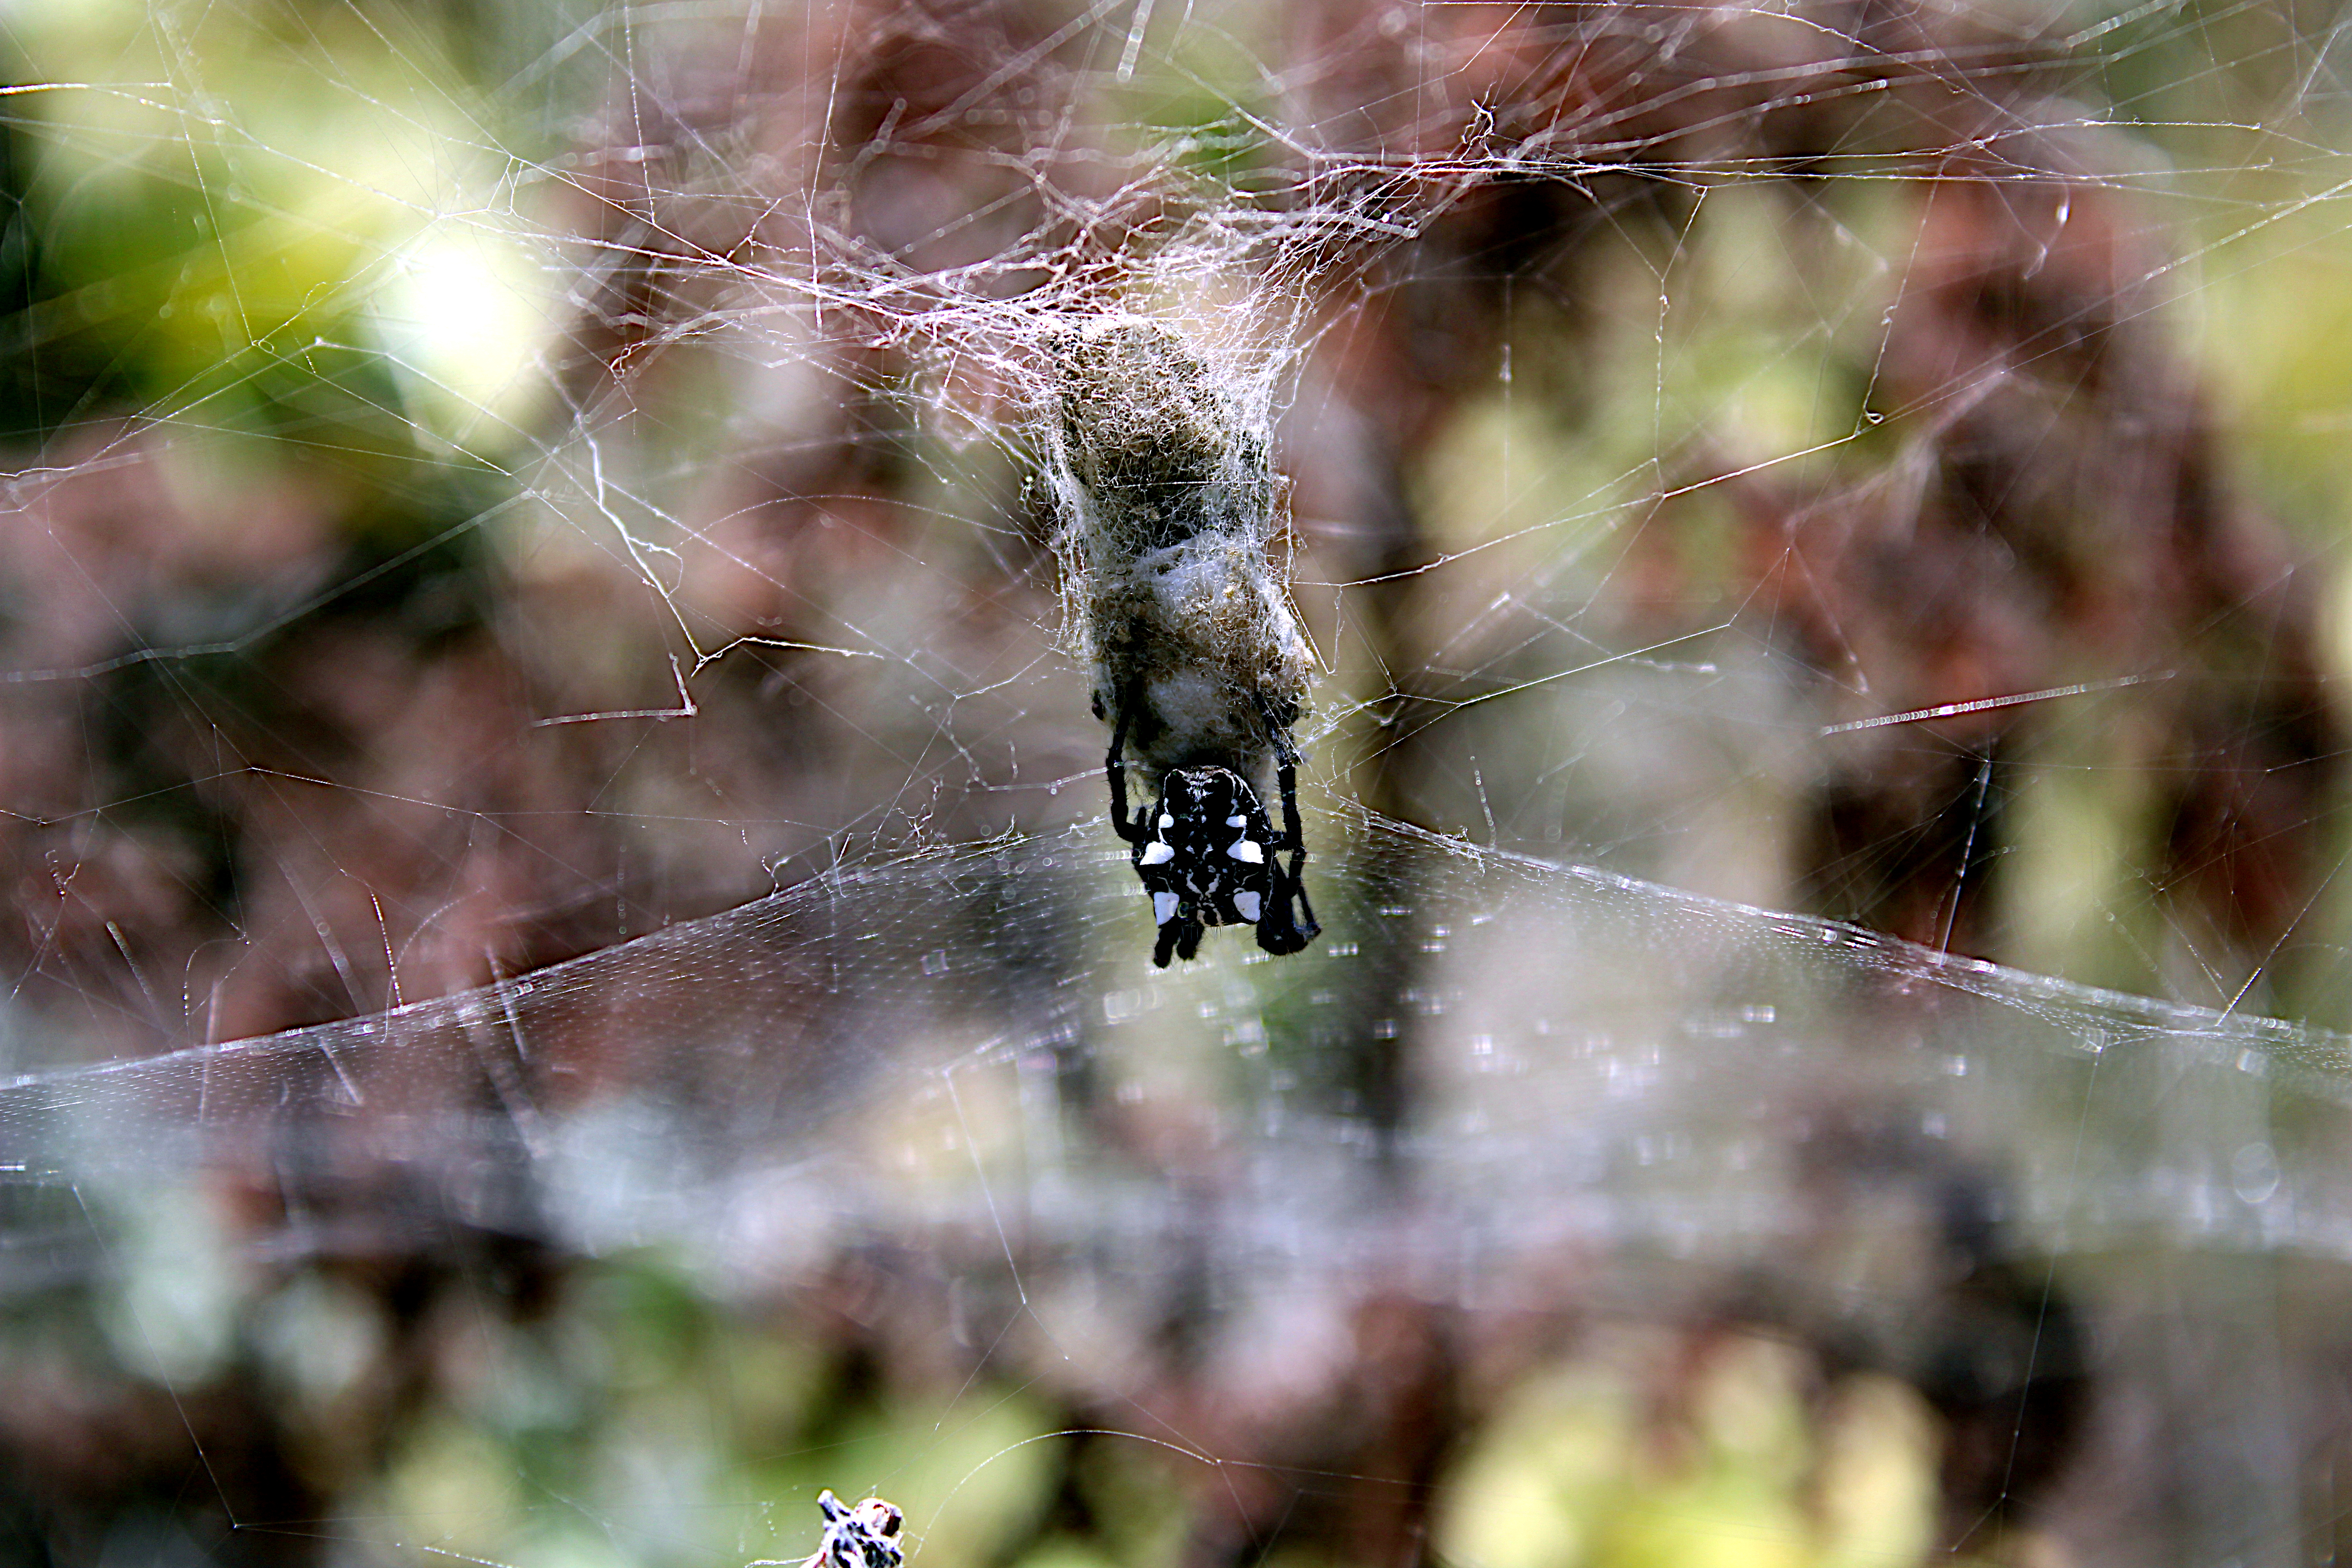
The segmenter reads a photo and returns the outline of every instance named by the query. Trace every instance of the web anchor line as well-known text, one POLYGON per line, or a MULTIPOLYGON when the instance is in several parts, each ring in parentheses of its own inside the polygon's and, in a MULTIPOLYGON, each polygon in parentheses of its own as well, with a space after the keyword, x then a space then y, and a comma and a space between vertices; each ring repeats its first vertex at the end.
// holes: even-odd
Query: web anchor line
POLYGON ((2090 681, 2026 692, 1939 705, 1867 719, 1845 721, 1820 727, 1816 734, 1825 736, 1908 723, 1920 722, 2168 680, 2178 672, 2167 671, 2090 681))

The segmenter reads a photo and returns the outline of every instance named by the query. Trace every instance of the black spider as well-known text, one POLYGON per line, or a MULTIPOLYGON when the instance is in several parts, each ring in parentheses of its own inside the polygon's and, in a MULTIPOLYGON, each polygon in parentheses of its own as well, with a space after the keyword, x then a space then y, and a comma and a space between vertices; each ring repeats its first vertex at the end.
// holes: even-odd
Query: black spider
POLYGON ((903 1550, 899 1538, 904 1518, 899 1508, 878 1498, 869 1498, 852 1508, 844 1504, 828 1489, 821 1491, 817 1501, 827 1523, 817 1551, 803 1568, 902 1568, 903 1550))
POLYGON ((1208 925, 1254 925, 1260 948, 1277 956, 1302 951, 1319 932, 1300 876, 1306 857, 1296 800, 1297 752, 1261 699, 1256 705, 1274 752, 1284 815, 1284 830, 1278 838, 1253 786, 1233 769, 1212 763, 1171 767, 1161 776, 1159 798, 1149 816, 1129 817, 1123 752, 1137 698, 1132 691, 1119 709, 1107 761, 1114 829, 1131 846, 1130 859, 1151 901, 1159 933, 1152 956, 1155 966, 1166 968, 1171 954, 1191 961, 1208 925), (1290 856, 1286 870, 1277 858, 1290 856))

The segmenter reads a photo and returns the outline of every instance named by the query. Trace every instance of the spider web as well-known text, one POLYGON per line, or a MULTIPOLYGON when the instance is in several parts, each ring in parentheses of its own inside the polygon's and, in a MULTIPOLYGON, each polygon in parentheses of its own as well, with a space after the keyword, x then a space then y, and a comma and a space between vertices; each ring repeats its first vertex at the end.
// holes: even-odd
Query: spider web
POLYGON ((152 1, 5 18, 11 471, 0 551, 0 814, 14 897, 0 1113, 11 1373, 0 1538, 30 1561, 739 1563, 810 1550, 817 1487, 902 1503, 922 1562, 1894 1562, 2268 1563, 2326 1555, 2343 1532, 2347 1064, 2337 722, 2344 127, 2329 9, 1114 5, 197 5, 152 1), (1294 527, 1279 559, 1325 663, 1302 724, 1317 946, 1278 962, 1214 931, 1196 965, 1151 971, 1150 914, 1102 818, 1101 752, 1036 479, 1056 327, 1111 309, 1173 323, 1268 417, 1294 527))
MULTIPOLYGON (((1228 955, 1165 975, 1138 966, 1123 860, 1092 829, 847 870, 489 988, 274 1037, 21 1081, 0 1093, 0 1127, 28 1196, 71 1191, 11 1226, 15 1268, 63 1272, 201 1273, 225 1237, 142 1235, 192 1176, 248 1197, 299 1194, 263 1244, 268 1258, 365 1258, 446 1245, 451 1228, 537 1237, 585 1259, 659 1247, 719 1300, 787 1300, 856 1258, 914 1339, 949 1340, 1024 1391, 1043 1383, 1138 1444, 1249 1471, 1268 1461, 1253 1426, 1357 1373, 1323 1339, 1386 1300, 1442 1311, 1467 1342, 1507 1342, 1528 1318, 1690 1326, 1727 1310, 1914 1376, 1940 1338, 1913 1321, 1955 1267, 2022 1290, 2013 1323, 1962 1321, 1959 1345, 2030 1327, 2067 1377, 2095 1360, 2105 1398, 2177 1433, 2180 1452, 2127 1461, 2197 1503, 2195 1530, 2159 1540, 2133 1505, 2073 1508, 2136 1553, 2192 1563, 2258 1554, 2298 1535, 2295 1487, 2252 1441, 2217 1453, 2190 1432, 2294 1435, 2280 1386, 2340 1328, 2279 1323, 2280 1297, 2338 1277, 2352 1250, 2341 1110, 2352 1098, 2345 1040, 2271 1019, 2234 1019, 1946 957, 1864 931, 1473 847, 1374 820, 1318 822, 1348 852, 1328 874, 1327 942, 1295 963, 1228 955), (1400 1021, 1354 1016, 1372 967, 1419 950, 1415 1123, 1382 1133, 1358 1104, 1365 1040, 1395 1037, 1400 1021), (1149 1325, 1186 1291, 1208 1296, 1192 1374, 1237 1410, 1171 1409, 1149 1325), (2046 1324, 2061 1291, 2101 1342, 2094 1357, 2046 1324), (1062 934, 1025 947, 964 935, 1025 923, 1062 934), (1319 1347, 1331 1361, 1274 1375, 1266 1358, 1319 1347), (1889 1237, 1939 1237, 1923 1259, 1889 1237)), ((929 1504, 926 1551, 959 1560, 1003 1522, 961 1490, 1004 1454, 943 1440, 990 1424, 961 1388, 897 1441, 819 1458, 929 1504)), ((795 1526, 763 1504, 697 1489, 698 1505, 602 1520, 628 1556, 708 1552, 714 1538, 795 1526)), ((139 1331, 195 1342, 145 1352, 162 1375, 201 1368, 224 1301, 149 1285, 139 1331)), ((512 1521, 416 1516, 254 1523, 415 1547, 513 1529, 512 1521)), ((2012 1419, 2032 1370, 1992 1397, 2012 1419)))

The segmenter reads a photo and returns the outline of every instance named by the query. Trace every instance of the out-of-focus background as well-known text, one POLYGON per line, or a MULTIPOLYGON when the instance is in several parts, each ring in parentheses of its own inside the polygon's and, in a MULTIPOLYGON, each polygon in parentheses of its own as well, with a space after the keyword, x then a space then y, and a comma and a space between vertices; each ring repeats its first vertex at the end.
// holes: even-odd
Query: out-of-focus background
POLYGON ((817 1488, 906 1504, 920 1562, 982 1565, 2322 1563, 2352 1540, 2352 1237, 2341 1164, 2352 966, 2344 753, 2352 649, 2352 257, 2343 17, 2323 4, 1418 5, 1406 0, 746 0, 606 6, 564 0, 19 0, 0 17, 0 1560, 43 1564, 796 1563, 815 1546, 817 1488), (1288 525, 1277 556, 1324 662, 1300 729, 1321 945, 1271 963, 1230 932, 1165 976, 1116 845, 1037 463, 1048 332, 1108 309, 1175 322, 1223 373, 1273 387, 1288 525))

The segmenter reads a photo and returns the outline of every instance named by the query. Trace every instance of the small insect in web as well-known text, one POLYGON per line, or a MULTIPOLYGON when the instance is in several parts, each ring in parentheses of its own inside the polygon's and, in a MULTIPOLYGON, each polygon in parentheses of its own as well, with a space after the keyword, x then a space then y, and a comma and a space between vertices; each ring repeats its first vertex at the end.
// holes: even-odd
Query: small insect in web
POLYGON ((904 1517, 898 1507, 873 1496, 852 1507, 845 1505, 828 1489, 820 1492, 817 1501, 827 1523, 818 1549, 801 1568, 899 1568, 905 1559, 900 1536, 904 1517))
POLYGON ((1302 715, 1312 650, 1269 560, 1277 497, 1262 395, 1223 375, 1174 328, 1141 317, 1104 315, 1055 331, 1046 340, 1058 378, 1058 416, 1049 434, 1050 470, 1062 521, 1056 542, 1072 590, 1070 620, 1094 667, 1093 711, 1113 728, 1107 761, 1113 827, 1127 843, 1158 927, 1153 963, 1193 958, 1207 926, 1250 924, 1261 949, 1278 955, 1302 951, 1319 932, 1301 879, 1306 854, 1296 800, 1297 753, 1289 733, 1302 715), (1130 766, 1156 784, 1154 804, 1130 816, 1126 787, 1130 766), (1262 801, 1270 764, 1284 823, 1277 834, 1262 801))

